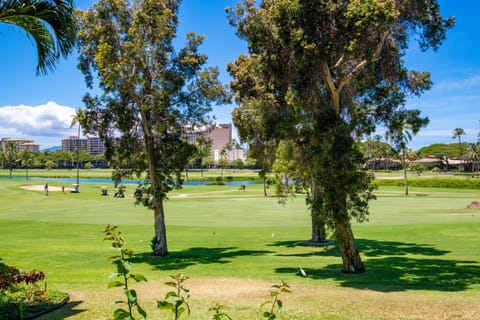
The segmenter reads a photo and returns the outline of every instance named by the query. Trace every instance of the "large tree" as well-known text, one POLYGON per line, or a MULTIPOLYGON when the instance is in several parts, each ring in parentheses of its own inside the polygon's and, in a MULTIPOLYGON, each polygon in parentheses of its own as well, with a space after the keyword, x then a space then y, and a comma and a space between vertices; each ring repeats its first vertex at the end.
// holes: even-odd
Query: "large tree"
POLYGON ((115 175, 119 178, 125 175, 147 173, 147 182, 139 187, 135 193, 137 201, 153 209, 155 234, 153 244, 154 255, 163 256, 168 254, 163 201, 170 190, 181 185, 181 173, 196 149, 184 139, 184 127, 193 124, 206 124, 212 103, 224 103, 226 99, 225 89, 218 80, 218 69, 206 66, 207 56, 198 52, 204 37, 192 33, 187 34, 184 46, 177 51, 173 44, 176 34, 180 1, 174 0, 100 0, 93 8, 79 13, 80 66, 89 87, 93 87, 94 79, 98 79, 101 95, 94 97, 87 94, 84 99, 86 106, 85 116, 82 126, 86 131, 96 132, 106 142, 106 155, 116 169, 115 175), (115 132, 121 134, 113 144, 115 132))
POLYGON ((0 23, 10 24, 24 30, 28 36, 34 40, 37 50, 38 63, 37 64, 37 74, 44 74, 53 69, 61 56, 66 56, 70 53, 74 46, 76 37, 76 26, 74 16, 73 0, 0 0, 0 23))
POLYGON ((237 28, 238 36, 248 41, 249 56, 242 55, 228 68, 235 79, 232 84, 240 110, 253 110, 263 118, 261 127, 267 132, 267 138, 294 139, 301 151, 303 162, 302 167, 307 169, 312 182, 312 208, 318 208, 315 212, 332 227, 342 256, 343 266, 342 271, 350 273, 363 272, 365 268, 355 244, 350 222, 352 217, 362 221, 367 218, 368 202, 372 197, 368 176, 356 169, 364 161, 357 142, 360 135, 371 134, 379 123, 389 126, 393 116, 399 110, 403 110, 408 94, 420 94, 430 86, 429 73, 406 70, 402 57, 412 39, 418 40, 422 49, 437 48, 445 37, 446 30, 453 25, 453 19, 442 19, 436 0, 348 0, 330 1, 308 0, 266 0, 257 5, 255 0, 245 0, 229 11, 230 23, 237 28))

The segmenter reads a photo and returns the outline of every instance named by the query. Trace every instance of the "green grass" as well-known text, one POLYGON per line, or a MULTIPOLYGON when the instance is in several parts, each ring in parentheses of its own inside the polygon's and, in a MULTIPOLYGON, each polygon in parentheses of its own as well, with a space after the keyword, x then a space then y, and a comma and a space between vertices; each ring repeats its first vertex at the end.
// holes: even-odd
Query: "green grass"
MULTIPOLYGON (((150 280, 138 290, 150 293, 144 299, 151 302, 163 298, 162 283, 168 280, 168 275, 182 272, 190 276, 194 287, 201 286, 196 281, 215 283, 224 279, 258 284, 260 293, 246 297, 227 298, 241 289, 234 287, 225 292, 202 296, 192 290, 193 310, 192 319, 207 319, 211 295, 221 303, 227 305, 227 312, 236 319, 251 319, 258 314, 258 306, 268 295, 268 286, 284 279, 293 285, 295 291, 285 301, 284 319, 408 319, 412 310, 403 310, 403 302, 422 303, 423 309, 418 307, 416 318, 421 318, 426 309, 433 319, 438 312, 447 312, 453 319, 459 311, 462 319, 474 319, 480 312, 480 306, 471 307, 470 302, 480 300, 480 211, 466 208, 469 203, 480 198, 478 191, 417 188, 411 188, 411 196, 402 196, 403 188, 383 187, 377 191, 378 200, 371 202, 370 222, 362 224, 353 223, 354 233, 368 272, 361 275, 340 274, 341 258, 335 245, 320 248, 300 246, 299 241, 310 238, 310 223, 304 197, 300 195, 283 206, 274 198, 263 198, 261 185, 248 186, 245 192, 235 187, 215 186, 188 187, 174 192, 166 204, 167 233, 171 255, 166 258, 153 258, 150 253, 150 242, 153 232, 153 214, 143 207, 135 206, 132 198, 117 199, 100 196, 101 184, 82 184, 79 194, 53 192, 47 197, 40 191, 29 191, 18 188, 24 184, 43 184, 45 181, 13 181, 1 180, 0 185, 0 256, 6 264, 15 265, 24 270, 36 268, 45 272, 49 287, 62 291, 73 292, 75 299, 63 310, 41 319, 108 319, 115 307, 110 304, 117 299, 115 290, 106 290, 107 277, 115 268, 106 258, 112 254, 109 243, 103 241, 102 228, 107 224, 118 225, 127 238, 127 246, 135 251, 134 272, 143 274, 150 280), (302 278, 297 274, 300 266, 308 272, 308 278, 302 278), (382 308, 382 304, 390 304, 389 309, 382 308), (470 307, 469 313, 460 310, 470 307)), ((134 186, 128 185, 126 194, 132 194, 134 186)), ((154 307, 149 307, 149 314, 155 314, 154 307)))

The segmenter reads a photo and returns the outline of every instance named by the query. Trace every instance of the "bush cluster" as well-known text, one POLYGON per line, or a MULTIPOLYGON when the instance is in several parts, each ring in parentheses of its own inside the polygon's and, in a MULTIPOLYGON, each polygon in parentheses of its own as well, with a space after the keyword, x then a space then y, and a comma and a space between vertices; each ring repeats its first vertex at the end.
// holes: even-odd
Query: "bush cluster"
MULTIPOLYGON (((408 180, 409 186, 414 187, 439 188, 466 189, 480 189, 480 179, 468 179, 446 178, 425 178, 423 179, 416 179, 408 180)), ((375 186, 389 186, 404 187, 406 182, 402 179, 379 179, 372 182, 375 186)))
POLYGON ((22 272, 14 266, 10 266, 0 263, 0 315, 2 315, 3 319, 23 319, 25 315, 25 304, 30 304, 42 298, 46 291, 41 289, 37 284, 44 279, 46 275, 41 271, 33 270, 26 272, 22 272))

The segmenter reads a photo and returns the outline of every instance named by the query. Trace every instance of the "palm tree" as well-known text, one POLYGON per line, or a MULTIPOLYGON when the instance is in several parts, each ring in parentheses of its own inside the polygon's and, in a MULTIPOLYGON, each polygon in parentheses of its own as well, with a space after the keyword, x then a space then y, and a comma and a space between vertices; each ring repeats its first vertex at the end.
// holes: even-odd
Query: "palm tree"
POLYGON ((12 179, 13 163, 14 162, 17 151, 16 143, 12 141, 8 141, 5 145, 6 155, 7 158, 9 163, 9 179, 12 179))
POLYGON ((462 135, 466 135, 465 131, 461 128, 456 128, 453 130, 453 134, 452 139, 458 139, 459 153, 459 158, 461 159, 464 153, 463 154, 463 150, 461 142, 461 137, 462 135))
POLYGON ((210 155, 211 151, 212 144, 212 140, 209 138, 201 134, 197 138, 196 143, 197 151, 197 155, 200 161, 200 168, 201 176, 203 179, 203 172, 204 158, 210 155))
POLYGON ((28 169, 32 166, 34 165, 34 160, 33 153, 29 150, 23 150, 19 153, 19 157, 17 161, 18 163, 19 161, 20 165, 24 167, 26 171, 26 180, 29 180, 28 169))
POLYGON ((475 165, 478 161, 480 158, 480 142, 476 142, 478 143, 469 143, 468 145, 468 149, 466 155, 466 157, 467 161, 471 161, 472 165, 472 176, 474 176, 475 169, 475 165))
POLYGON ((5 0, 0 2, 0 23, 4 23, 19 27, 25 31, 27 35, 34 40, 37 50, 38 61, 36 71, 37 75, 46 74, 48 70, 52 70, 61 56, 65 57, 71 52, 74 47, 76 38, 76 26, 74 14, 73 0, 5 0))
POLYGON ((77 191, 79 187, 79 167, 80 161, 79 157, 80 147, 80 140, 81 122, 86 120, 86 112, 82 109, 78 109, 72 119, 70 127, 72 128, 75 124, 78 124, 78 132, 76 144, 76 159, 77 181, 76 180, 77 187, 77 191))
POLYGON ((223 173, 224 169, 228 163, 227 157, 228 153, 227 145, 223 146, 220 152, 220 157, 219 164, 221 168, 221 179, 223 182, 223 173))
POLYGON ((393 145, 398 152, 401 153, 401 163, 403 168, 405 185, 405 195, 408 195, 408 189, 407 166, 406 161, 407 151, 407 145, 409 141, 411 141, 412 137, 418 133, 422 127, 425 127, 429 122, 428 118, 424 118, 420 117, 420 110, 406 110, 395 115, 388 129, 387 135, 391 140, 393 145))

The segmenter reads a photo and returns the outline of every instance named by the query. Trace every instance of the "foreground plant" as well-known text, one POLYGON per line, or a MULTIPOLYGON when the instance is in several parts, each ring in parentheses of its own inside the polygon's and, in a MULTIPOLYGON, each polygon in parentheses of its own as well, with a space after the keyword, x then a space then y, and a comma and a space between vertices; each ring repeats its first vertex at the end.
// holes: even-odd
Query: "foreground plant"
POLYGON ((21 293, 24 295, 19 298, 29 304, 42 297, 46 292, 46 282, 44 285, 44 289, 40 288, 40 282, 46 278, 44 272, 35 269, 27 272, 22 272, 14 266, 8 266, 0 262, 0 292, 5 293, 21 293))
POLYGON ((124 247, 126 244, 126 240, 122 234, 117 230, 117 226, 106 225, 104 232, 105 236, 104 240, 112 240, 112 248, 118 252, 118 254, 111 257, 110 258, 117 267, 117 272, 111 274, 109 278, 111 279, 107 288, 119 287, 123 287, 124 293, 127 300, 125 301, 116 301, 115 304, 125 304, 128 306, 128 310, 119 308, 114 311, 114 319, 135 319, 133 310, 136 309, 139 314, 144 318, 146 318, 147 314, 139 304, 136 291, 129 288, 129 280, 135 280, 136 282, 147 281, 147 280, 143 275, 131 273, 132 264, 127 259, 133 257, 133 251, 124 247))
POLYGON ((188 302, 190 295, 189 289, 184 286, 184 282, 189 279, 189 278, 181 273, 180 274, 169 276, 174 280, 164 283, 168 286, 175 288, 175 290, 167 292, 165 299, 161 301, 157 301, 157 307, 162 310, 170 310, 174 315, 175 320, 179 319, 186 310, 189 315, 190 313, 190 308, 188 302))
POLYGON ((272 286, 273 289, 270 293, 271 300, 266 301, 260 306, 262 307, 266 305, 270 305, 270 310, 263 312, 263 320, 272 320, 277 318, 275 311, 276 310, 277 312, 281 310, 283 306, 283 302, 279 299, 280 293, 291 293, 289 285, 286 282, 282 281, 280 282, 282 283, 272 286))
POLYGON ((224 312, 223 313, 224 306, 221 305, 217 303, 214 303, 209 309, 210 312, 216 312, 208 319, 213 320, 224 320, 222 319, 232 320, 232 319, 229 315, 224 312))

